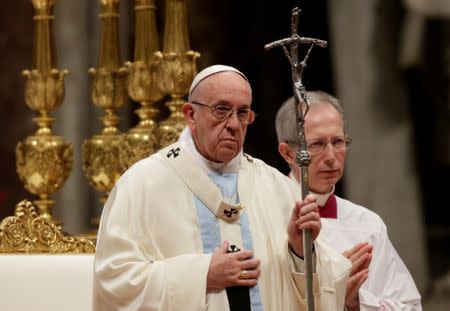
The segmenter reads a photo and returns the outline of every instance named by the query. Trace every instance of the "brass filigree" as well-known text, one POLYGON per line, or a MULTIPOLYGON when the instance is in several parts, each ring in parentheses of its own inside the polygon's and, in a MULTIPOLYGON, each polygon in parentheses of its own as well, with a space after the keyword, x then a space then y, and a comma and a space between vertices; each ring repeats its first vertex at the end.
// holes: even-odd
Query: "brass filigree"
POLYGON ((38 216, 31 202, 25 200, 17 204, 15 214, 2 220, 0 224, 0 253, 95 253, 95 244, 91 241, 87 239, 71 236, 66 236, 62 233, 61 228, 50 219, 42 216, 38 216))

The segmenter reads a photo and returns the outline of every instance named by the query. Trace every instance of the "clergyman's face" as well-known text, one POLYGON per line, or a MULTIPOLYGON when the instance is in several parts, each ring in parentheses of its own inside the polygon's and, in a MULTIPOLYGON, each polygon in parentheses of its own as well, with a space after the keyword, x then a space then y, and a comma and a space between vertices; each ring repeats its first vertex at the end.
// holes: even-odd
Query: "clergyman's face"
POLYGON ((317 141, 327 142, 322 152, 314 154, 310 152, 311 158, 311 162, 308 168, 309 178, 309 187, 313 192, 320 193, 328 193, 332 188, 341 178, 343 173, 346 154, 346 149, 338 150, 332 146, 331 141, 334 139, 345 139, 344 126, 343 120, 337 110, 329 104, 319 103, 315 105, 311 105, 310 109, 305 118, 305 135, 308 146, 317 141))
POLYGON ((232 160, 242 149, 244 142, 248 124, 252 122, 254 118, 254 113, 250 112, 248 120, 241 121, 236 113, 232 113, 231 116, 223 120, 218 120, 215 116, 210 108, 201 106, 206 105, 210 107, 214 107, 218 105, 226 105, 236 110, 241 109, 250 108, 252 98, 250 86, 246 80, 240 75, 234 72, 219 72, 208 77, 199 83, 191 96, 191 102, 184 105, 183 111, 189 127, 190 127, 197 150, 208 160, 216 162, 226 163, 232 160), (193 102, 201 103, 202 105, 194 104, 193 102))

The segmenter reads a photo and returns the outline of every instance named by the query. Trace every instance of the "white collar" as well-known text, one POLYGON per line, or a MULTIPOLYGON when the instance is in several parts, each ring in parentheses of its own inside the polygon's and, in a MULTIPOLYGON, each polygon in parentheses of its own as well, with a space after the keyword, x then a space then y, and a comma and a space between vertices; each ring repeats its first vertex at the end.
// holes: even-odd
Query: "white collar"
POLYGON ((184 149, 185 149, 192 155, 195 160, 206 173, 211 173, 215 172, 224 173, 237 173, 239 168, 240 163, 243 153, 242 149, 237 156, 233 158, 230 162, 226 163, 220 163, 211 161, 202 156, 198 151, 195 145, 192 135, 191 131, 187 126, 182 132, 180 136, 178 141, 184 149))
MULTIPOLYGON (((316 203, 320 206, 324 206, 326 202, 327 202, 330 195, 334 193, 335 187, 333 184, 332 190, 329 192, 324 194, 320 194, 310 191, 310 193, 315 195, 317 198, 317 199, 316 203)), ((294 181, 297 185, 301 186, 301 184, 297 180, 292 172, 292 170, 289 174, 290 179, 294 181)))

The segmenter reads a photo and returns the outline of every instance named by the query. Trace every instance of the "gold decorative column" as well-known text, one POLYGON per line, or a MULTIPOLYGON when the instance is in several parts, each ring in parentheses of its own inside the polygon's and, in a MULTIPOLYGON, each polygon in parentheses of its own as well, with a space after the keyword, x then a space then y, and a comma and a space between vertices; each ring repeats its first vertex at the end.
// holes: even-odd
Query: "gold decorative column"
POLYGON ((56 70, 56 58, 53 28, 53 8, 55 0, 33 0, 32 3, 35 9, 35 34, 34 41, 33 62, 34 70, 24 70, 22 74, 26 77, 25 90, 25 97, 27 105, 39 115, 32 120, 39 126, 35 134, 18 143, 16 150, 17 159, 16 164, 18 174, 28 191, 40 197, 33 202, 39 210, 39 214, 46 218, 51 218, 54 201, 49 197, 61 187, 70 174, 72 167, 72 145, 62 137, 53 135, 51 127, 55 119, 48 114, 62 104, 64 96, 64 77, 68 70, 56 70))
POLYGON ((124 136, 122 152, 121 157, 124 164, 128 167, 137 161, 153 153, 157 148, 157 140, 155 132, 156 128, 156 122, 155 117, 158 113, 158 109, 153 104, 163 98, 164 94, 157 84, 157 69, 159 62, 153 54, 159 49, 159 47, 155 16, 155 0, 135 0, 135 32, 136 34, 134 56, 134 61, 125 63, 128 69, 128 94, 134 100, 140 103, 141 107, 135 111, 140 120, 138 125, 129 130, 124 136))
POLYGON ((159 52, 155 54, 161 61, 161 65, 158 70, 159 86, 165 93, 170 94, 171 98, 166 104, 170 111, 169 117, 159 124, 157 131, 159 146, 161 148, 177 140, 181 132, 185 126, 185 123, 181 108, 185 101, 184 96, 188 93, 190 85, 197 71, 196 64, 196 59, 200 56, 198 52, 190 51, 188 34, 187 19, 186 0, 166 0, 166 15, 164 39, 164 49, 163 53, 159 52))
MULTIPOLYGON (((99 16, 101 20, 101 24, 99 66, 97 69, 92 68, 88 71, 92 76, 92 85, 91 94, 94 104, 106 112, 102 120, 104 128, 101 133, 85 141, 83 145, 83 169, 92 186, 98 191, 104 194, 100 201, 103 205, 106 198, 117 180, 124 171, 124 166, 120 159, 120 144, 122 134, 116 126, 120 120, 114 112, 124 104, 127 98, 126 87, 126 68, 121 67, 118 26, 118 9, 120 0, 99 0, 101 8, 101 12, 99 16)), ((93 225, 98 226, 99 221, 99 217, 96 217, 91 221, 93 225)))

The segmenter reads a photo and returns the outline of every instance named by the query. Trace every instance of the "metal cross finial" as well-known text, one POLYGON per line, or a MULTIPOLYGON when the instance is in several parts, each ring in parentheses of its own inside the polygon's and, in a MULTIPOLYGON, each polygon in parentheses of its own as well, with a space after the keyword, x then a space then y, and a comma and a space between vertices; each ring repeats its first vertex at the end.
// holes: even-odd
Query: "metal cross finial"
MULTIPOLYGON (((318 39, 306 37, 300 37, 297 32, 300 9, 296 7, 292 11, 292 20, 291 29, 292 33, 291 37, 275 41, 265 45, 265 49, 269 50, 276 47, 282 47, 286 56, 291 63, 294 97, 297 103, 308 104, 306 96, 306 92, 302 82, 303 71, 306 66, 306 62, 312 49, 316 45, 322 47, 326 47, 328 42, 318 39), (298 46, 301 44, 309 44, 311 45, 303 60, 299 63, 298 56, 298 46), (286 47, 290 45, 290 50, 286 47)), ((304 107, 306 108, 304 115, 306 114, 308 107, 304 107)))
MULTIPOLYGON (((302 78, 306 63, 312 49, 316 45, 326 48, 327 42, 319 39, 304 37, 300 37, 297 32, 300 9, 296 7, 292 10, 291 37, 275 41, 264 46, 266 50, 281 46, 286 56, 291 64, 295 110, 297 122, 298 142, 298 149, 296 158, 296 162, 300 168, 301 172, 301 179, 302 199, 304 200, 309 192, 308 174, 307 170, 310 163, 310 158, 307 150, 304 127, 305 117, 309 109, 309 105, 305 88, 302 82, 302 78), (298 59, 298 46, 301 44, 311 44, 305 56, 300 63, 298 59)), ((306 293, 307 311, 313 311, 314 309, 312 253, 312 242, 310 230, 303 230, 303 251, 306 270, 306 293)))

